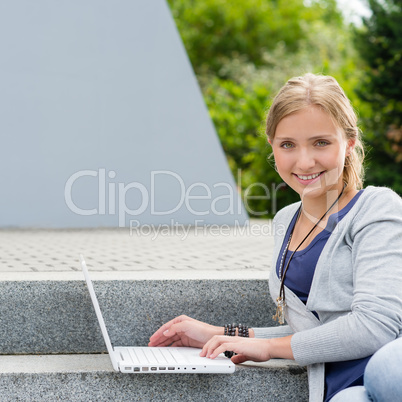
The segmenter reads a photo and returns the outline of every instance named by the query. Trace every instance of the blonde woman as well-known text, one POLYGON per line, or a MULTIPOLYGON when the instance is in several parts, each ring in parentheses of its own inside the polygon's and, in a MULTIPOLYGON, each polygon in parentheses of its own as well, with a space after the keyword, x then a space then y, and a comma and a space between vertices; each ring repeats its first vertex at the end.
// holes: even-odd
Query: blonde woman
POLYGON ((236 364, 247 360, 266 361, 272 358, 292 359, 308 368, 310 401, 328 401, 344 389, 363 385, 365 368, 372 355, 383 346, 399 337, 402 332, 402 199, 389 188, 363 187, 363 152, 355 111, 334 77, 308 74, 289 80, 274 99, 267 118, 267 137, 272 147, 277 171, 283 180, 300 195, 301 201, 279 211, 274 219, 275 241, 273 267, 269 279, 270 293, 277 304, 276 318, 282 326, 266 328, 247 328, 215 327, 181 315, 164 325, 150 337, 150 346, 190 346, 202 348, 201 355, 212 359, 224 351, 236 364))

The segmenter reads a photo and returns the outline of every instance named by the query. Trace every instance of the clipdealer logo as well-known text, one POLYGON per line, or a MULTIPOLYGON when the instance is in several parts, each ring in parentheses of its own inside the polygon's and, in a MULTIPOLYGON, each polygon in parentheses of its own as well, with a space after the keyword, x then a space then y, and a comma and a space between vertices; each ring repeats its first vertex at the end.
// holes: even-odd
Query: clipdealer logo
MULTIPOLYGON (((74 213, 82 216, 103 215, 118 215, 119 228, 125 226, 127 216, 139 216, 149 208, 150 214, 154 216, 164 216, 173 214, 184 206, 193 216, 204 216, 210 214, 220 216, 228 214, 233 215, 242 215, 242 204, 240 196, 229 183, 221 182, 212 185, 213 190, 219 189, 220 195, 214 197, 211 188, 206 183, 200 182, 193 183, 187 187, 183 179, 177 173, 165 170, 151 171, 149 188, 137 181, 126 183, 113 181, 116 177, 116 172, 112 170, 107 172, 104 167, 97 170, 81 170, 71 175, 66 182, 64 190, 64 196, 67 207, 74 213), (92 178, 97 180, 97 205, 93 205, 93 208, 86 209, 74 202, 72 194, 74 185, 84 178, 92 178), (175 180, 179 187, 179 201, 171 208, 166 210, 156 209, 157 179, 175 180), (207 201, 209 208, 202 210, 196 210, 193 203, 200 200, 207 201), (127 204, 128 196, 140 203, 135 209, 130 208, 127 204)), ((255 215, 263 215, 269 211, 252 211, 249 205, 249 200, 256 199, 271 199, 272 212, 276 213, 276 191, 285 184, 273 184, 271 191, 264 183, 253 183, 244 191, 243 202, 247 211, 255 215), (262 187, 265 195, 250 195, 253 188, 258 186, 262 187)), ((241 181, 241 173, 239 169, 237 181, 241 181)))

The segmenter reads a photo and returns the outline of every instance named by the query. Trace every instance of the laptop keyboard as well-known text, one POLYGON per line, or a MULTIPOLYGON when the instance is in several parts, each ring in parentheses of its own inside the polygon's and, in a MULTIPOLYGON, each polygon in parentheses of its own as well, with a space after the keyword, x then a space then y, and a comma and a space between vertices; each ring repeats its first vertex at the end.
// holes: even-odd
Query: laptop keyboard
POLYGON ((152 365, 163 366, 184 364, 188 363, 183 357, 176 349, 172 348, 150 348, 133 347, 131 348, 126 348, 120 351, 124 360, 131 360, 134 365, 152 365))

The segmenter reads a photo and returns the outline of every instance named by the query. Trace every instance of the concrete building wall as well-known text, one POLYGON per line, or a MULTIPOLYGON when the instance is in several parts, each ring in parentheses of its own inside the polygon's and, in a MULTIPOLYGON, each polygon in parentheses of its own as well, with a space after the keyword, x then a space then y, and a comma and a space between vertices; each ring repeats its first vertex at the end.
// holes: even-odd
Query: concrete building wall
POLYGON ((165 0, 14 0, 0 3, 0 189, 0 227, 103 227, 129 226, 131 220, 136 224, 227 224, 244 223, 247 217, 189 61, 165 0))

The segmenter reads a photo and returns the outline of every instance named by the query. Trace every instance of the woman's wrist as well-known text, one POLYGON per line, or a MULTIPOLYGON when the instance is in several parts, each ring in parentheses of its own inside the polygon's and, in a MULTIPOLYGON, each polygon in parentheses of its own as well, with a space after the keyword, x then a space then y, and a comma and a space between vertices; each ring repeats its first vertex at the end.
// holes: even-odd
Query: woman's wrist
POLYGON ((216 327, 215 326, 216 330, 214 335, 224 335, 225 330, 224 326, 218 326, 220 327, 216 327))
POLYGON ((290 335, 285 337, 277 338, 265 339, 269 346, 269 350, 270 358, 276 358, 289 359, 294 360, 293 352, 291 346, 291 339, 293 335, 290 335))
MULTIPOLYGON (((215 327, 216 329, 215 335, 224 335, 225 333, 225 327, 215 327)), ((254 338, 255 336, 254 330, 252 328, 248 328, 248 337, 250 338, 254 338)), ((235 336, 239 336, 239 331, 237 327, 236 329, 235 336)))

